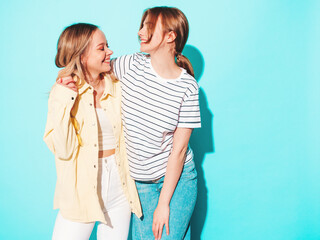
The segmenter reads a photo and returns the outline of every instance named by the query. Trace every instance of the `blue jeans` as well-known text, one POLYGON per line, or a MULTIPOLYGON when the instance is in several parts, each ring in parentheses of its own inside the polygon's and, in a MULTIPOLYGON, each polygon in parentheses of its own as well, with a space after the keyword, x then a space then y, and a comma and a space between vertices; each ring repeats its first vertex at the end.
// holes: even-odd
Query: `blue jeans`
MULTIPOLYGON (((197 174, 194 161, 193 160, 184 166, 182 173, 171 200, 170 205, 169 228, 169 235, 167 236, 164 227, 161 239, 170 240, 190 240, 190 220, 195 206, 197 195, 197 174)), ((154 240, 154 236, 152 230, 153 214, 157 206, 161 190, 163 185, 164 177, 155 182, 144 182, 136 181, 136 184, 140 199, 143 213, 143 217, 141 219, 133 215, 132 240, 154 240)))

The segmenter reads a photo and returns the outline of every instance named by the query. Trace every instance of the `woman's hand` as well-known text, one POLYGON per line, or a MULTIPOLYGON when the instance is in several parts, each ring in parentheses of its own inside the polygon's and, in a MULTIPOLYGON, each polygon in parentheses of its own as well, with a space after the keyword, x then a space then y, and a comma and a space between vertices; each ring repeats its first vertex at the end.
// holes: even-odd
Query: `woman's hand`
POLYGON ((76 83, 71 76, 66 76, 68 77, 60 78, 56 81, 57 83, 66 87, 76 92, 78 92, 78 87, 77 89, 76 83))
POLYGON ((169 235, 169 214, 170 210, 169 206, 171 199, 181 175, 181 174, 185 160, 189 139, 192 133, 192 129, 186 128, 177 128, 174 133, 173 140, 173 148, 169 157, 166 172, 162 189, 160 195, 158 205, 154 213, 153 217, 153 221, 152 230, 156 240, 161 239, 163 227, 165 225, 167 235, 169 235))
POLYGON ((159 203, 153 215, 153 222, 152 229, 155 239, 156 240, 160 240, 162 235, 163 226, 165 225, 166 230, 166 234, 169 235, 169 221, 170 209, 169 205, 165 204, 161 204, 159 203))

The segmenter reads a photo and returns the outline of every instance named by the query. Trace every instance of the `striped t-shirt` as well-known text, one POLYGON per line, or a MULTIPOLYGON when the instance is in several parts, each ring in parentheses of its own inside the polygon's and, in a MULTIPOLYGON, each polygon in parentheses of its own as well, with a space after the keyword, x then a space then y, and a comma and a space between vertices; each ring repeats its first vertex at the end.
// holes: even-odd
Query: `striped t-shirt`
MULTIPOLYGON (((141 181, 148 181, 157 179, 165 175, 168 159, 172 149, 173 143, 173 133, 177 127, 184 128, 197 128, 201 127, 198 95, 199 88, 197 83, 194 78, 183 69, 181 75, 176 79, 163 79, 156 73, 152 66, 150 57, 141 53, 137 53, 132 55, 126 55, 113 60, 113 70, 118 79, 121 81, 122 93, 122 116, 124 128, 124 132, 130 169, 130 173, 133 179, 141 181)), ((193 156, 192 150, 188 147, 185 164, 192 160, 193 156)))

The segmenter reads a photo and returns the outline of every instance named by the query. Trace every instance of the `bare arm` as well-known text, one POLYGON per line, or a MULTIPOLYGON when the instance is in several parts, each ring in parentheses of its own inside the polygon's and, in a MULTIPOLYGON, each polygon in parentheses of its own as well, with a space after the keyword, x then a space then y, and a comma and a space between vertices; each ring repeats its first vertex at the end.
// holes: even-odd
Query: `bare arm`
POLYGON ((177 128, 174 133, 173 140, 173 148, 171 153, 169 157, 163 187, 161 191, 160 196, 157 207, 154 213, 153 221, 153 225, 152 227, 155 239, 161 239, 162 233, 163 225, 165 225, 167 235, 169 235, 169 214, 170 210, 169 206, 171 199, 176 187, 180 177, 184 164, 189 140, 193 129, 187 128, 177 128))

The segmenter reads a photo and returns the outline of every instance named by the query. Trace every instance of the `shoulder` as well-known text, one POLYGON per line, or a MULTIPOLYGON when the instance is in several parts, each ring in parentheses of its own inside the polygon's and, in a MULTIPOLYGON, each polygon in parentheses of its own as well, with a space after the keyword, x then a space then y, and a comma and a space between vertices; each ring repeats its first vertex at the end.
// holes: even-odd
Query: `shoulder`
POLYGON ((180 83, 187 89, 192 92, 197 92, 199 90, 199 86, 198 83, 195 78, 188 73, 187 72, 184 68, 183 70, 183 72, 179 80, 180 83))
POLYGON ((111 88, 118 89, 122 86, 120 84, 120 80, 115 76, 112 74, 106 74, 104 77, 106 88, 111 88))
POLYGON ((57 83, 54 83, 52 87, 50 92, 50 96, 68 95, 74 95, 72 94, 74 91, 65 86, 62 85, 57 83))
POLYGON ((135 66, 140 66, 138 65, 142 66, 142 65, 144 66, 148 64, 149 60, 149 55, 147 55, 141 52, 136 52, 138 53, 135 53, 129 56, 132 58, 130 60, 132 64, 135 64, 135 66))
POLYGON ((148 62, 148 56, 142 53, 135 53, 133 54, 125 55, 112 59, 112 67, 117 76, 118 77, 122 78, 124 73, 133 68, 139 68, 142 66, 147 66, 148 62))
POLYGON ((114 74, 110 73, 106 73, 108 74, 105 74, 104 79, 105 81, 110 82, 114 85, 116 85, 120 82, 119 81, 114 74))
POLYGON ((140 65, 144 65, 148 62, 149 56, 150 55, 147 55, 141 52, 137 52, 135 53, 130 55, 126 55, 126 58, 131 60, 132 62, 137 63, 140 65))
POLYGON ((55 83, 52 87, 50 92, 48 102, 49 100, 49 105, 55 103, 66 104, 73 103, 76 98, 78 93, 66 87, 61 85, 62 84, 55 83))
POLYGON ((112 61, 127 61, 131 60, 138 61, 145 61, 147 59, 147 55, 144 54, 140 52, 136 52, 138 53, 129 54, 120 56, 112 59, 112 61))
POLYGON ((149 55, 147 55, 141 52, 136 52, 138 53, 134 53, 133 55, 136 60, 145 61, 149 58, 149 55))

